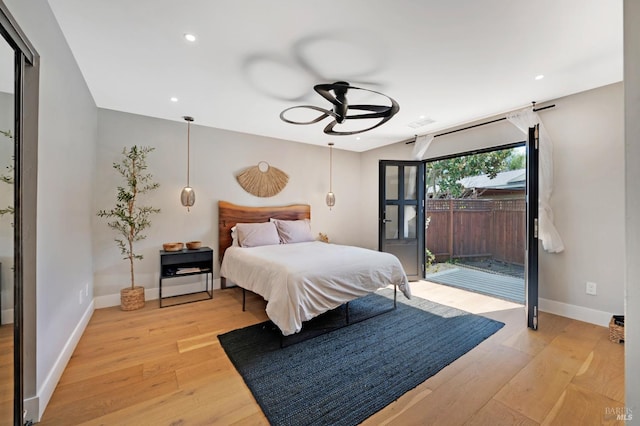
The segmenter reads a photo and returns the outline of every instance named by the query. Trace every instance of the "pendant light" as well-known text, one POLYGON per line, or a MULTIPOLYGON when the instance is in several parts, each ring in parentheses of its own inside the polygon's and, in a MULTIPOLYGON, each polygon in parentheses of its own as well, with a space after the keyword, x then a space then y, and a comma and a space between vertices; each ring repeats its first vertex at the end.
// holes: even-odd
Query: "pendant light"
POLYGON ((330 152, 330 188, 325 200, 327 205, 330 209, 335 205, 335 195, 332 190, 332 152, 334 144, 333 142, 328 143, 328 144, 330 152))
POLYGON ((194 121, 193 117, 185 116, 182 118, 188 123, 187 140, 187 184, 182 190, 180 197, 182 206, 187 207, 188 212, 190 207, 194 205, 195 201, 195 194, 194 190, 190 186, 189 178, 190 172, 190 124, 194 121))

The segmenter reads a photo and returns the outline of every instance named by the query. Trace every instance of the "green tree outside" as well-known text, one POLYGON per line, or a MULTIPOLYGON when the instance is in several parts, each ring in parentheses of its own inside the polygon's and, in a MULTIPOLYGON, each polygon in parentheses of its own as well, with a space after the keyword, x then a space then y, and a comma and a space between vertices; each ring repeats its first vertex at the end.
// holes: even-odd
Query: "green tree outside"
POLYGON ((525 168, 526 156, 520 149, 513 149, 501 150, 477 154, 473 154, 431 162, 426 164, 426 188, 428 196, 434 198, 463 198, 470 195, 458 181, 464 178, 485 174, 494 179, 500 172, 525 168))

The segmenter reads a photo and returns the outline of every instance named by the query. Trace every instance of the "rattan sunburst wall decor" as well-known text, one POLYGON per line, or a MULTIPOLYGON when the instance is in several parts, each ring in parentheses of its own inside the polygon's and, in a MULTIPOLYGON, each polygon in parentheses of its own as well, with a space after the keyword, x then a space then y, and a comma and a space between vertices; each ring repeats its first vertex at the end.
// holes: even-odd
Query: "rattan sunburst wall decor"
POLYGON ((257 165, 249 167, 236 176, 241 187, 250 194, 260 197, 271 197, 282 191, 288 182, 289 178, 287 174, 281 170, 268 164, 266 161, 260 161, 257 165))

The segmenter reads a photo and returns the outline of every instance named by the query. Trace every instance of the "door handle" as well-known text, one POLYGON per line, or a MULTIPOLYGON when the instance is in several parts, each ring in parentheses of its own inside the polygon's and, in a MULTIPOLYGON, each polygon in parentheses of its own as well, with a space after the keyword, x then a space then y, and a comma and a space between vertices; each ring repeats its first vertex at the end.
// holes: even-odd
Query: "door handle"
POLYGON ((393 221, 390 219, 383 219, 382 222, 384 223, 388 223, 393 221))

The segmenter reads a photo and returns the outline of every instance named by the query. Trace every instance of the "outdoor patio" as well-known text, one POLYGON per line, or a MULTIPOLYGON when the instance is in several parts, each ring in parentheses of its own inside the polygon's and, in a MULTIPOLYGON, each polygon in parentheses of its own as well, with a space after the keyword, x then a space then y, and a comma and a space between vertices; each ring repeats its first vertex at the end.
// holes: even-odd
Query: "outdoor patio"
POLYGON ((523 304, 525 300, 524 269, 525 241, 525 216, 526 204, 523 198, 515 199, 429 199, 427 205, 429 220, 426 237, 426 247, 437 263, 426 270, 426 280, 500 298, 523 304))
POLYGON ((425 280, 499 298, 517 303, 524 304, 525 300, 524 267, 490 260, 471 262, 467 264, 459 263, 441 263, 430 266, 427 270, 425 280))

